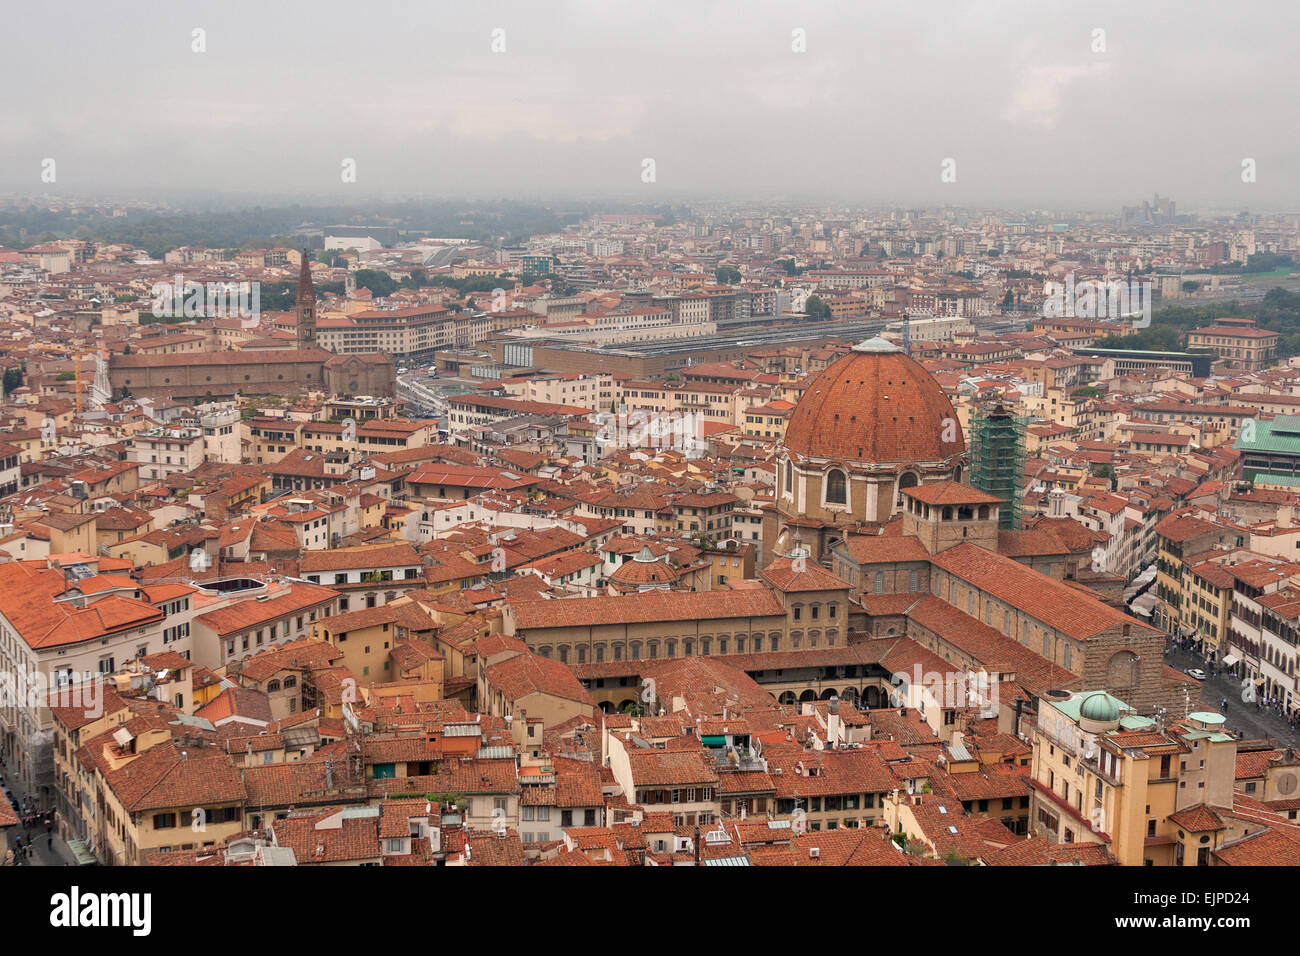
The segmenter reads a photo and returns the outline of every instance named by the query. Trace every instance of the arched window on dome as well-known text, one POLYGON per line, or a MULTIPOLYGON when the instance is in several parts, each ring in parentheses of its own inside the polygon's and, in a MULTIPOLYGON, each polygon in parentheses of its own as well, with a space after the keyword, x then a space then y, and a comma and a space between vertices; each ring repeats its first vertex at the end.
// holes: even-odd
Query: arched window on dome
POLYGON ((847 484, 844 472, 839 469, 832 469, 827 473, 826 482, 826 503, 831 504, 847 504, 847 484))
POLYGON ((793 472, 791 460, 787 458, 785 463, 784 474, 784 479, 782 491, 785 496, 792 496, 793 492, 793 472))
POLYGON ((918 479, 915 473, 909 471, 904 473, 899 476, 897 487, 898 492, 897 497, 897 503, 900 507, 904 501, 903 490, 918 486, 918 479))

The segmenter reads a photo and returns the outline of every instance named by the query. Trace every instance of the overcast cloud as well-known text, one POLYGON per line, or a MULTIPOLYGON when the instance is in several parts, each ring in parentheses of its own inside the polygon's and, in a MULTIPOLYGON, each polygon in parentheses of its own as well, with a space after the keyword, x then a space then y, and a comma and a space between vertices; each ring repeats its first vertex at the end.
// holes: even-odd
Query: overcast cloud
POLYGON ((116 4, 45 1, 6 8, 0 136, 0 191, 144 196, 196 191, 335 200, 381 196, 568 198, 833 198, 856 201, 1114 209, 1160 192, 1177 198, 1181 209, 1300 209, 1300 151, 1295 116, 1300 5, 1289 2, 966 2, 954 0, 766 2, 568 0, 516 2, 256 2, 116 4), (57 184, 41 184, 41 160, 57 160, 57 184), (941 161, 956 160, 957 182, 940 182, 941 161), (1257 182, 1241 182, 1242 159, 1257 161, 1257 182), (357 182, 342 183, 340 163, 355 158, 357 182), (194 28, 206 30, 206 53, 191 52, 194 28), (642 159, 655 159, 656 182, 642 183, 642 159), (505 29, 505 53, 491 52, 493 28, 505 29), (806 53, 792 51, 793 30, 806 30, 806 53), (1105 31, 1105 52, 1092 52, 1097 28, 1105 31))

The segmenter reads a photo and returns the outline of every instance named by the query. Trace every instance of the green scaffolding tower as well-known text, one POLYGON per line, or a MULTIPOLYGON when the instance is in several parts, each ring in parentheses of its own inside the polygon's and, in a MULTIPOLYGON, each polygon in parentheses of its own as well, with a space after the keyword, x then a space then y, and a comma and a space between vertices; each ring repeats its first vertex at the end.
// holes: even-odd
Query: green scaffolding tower
POLYGON ((1014 415, 999 403, 990 408, 977 410, 973 420, 970 456, 970 482, 973 487, 1002 499, 1005 503, 1000 510, 999 528, 1015 531, 1021 527, 1024 470, 1026 460, 1025 419, 1014 415))

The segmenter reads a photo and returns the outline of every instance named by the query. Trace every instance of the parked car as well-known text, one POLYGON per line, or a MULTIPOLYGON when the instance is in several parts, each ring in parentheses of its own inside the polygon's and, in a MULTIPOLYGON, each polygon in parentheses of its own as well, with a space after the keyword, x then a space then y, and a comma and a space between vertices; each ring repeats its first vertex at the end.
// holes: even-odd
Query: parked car
POLYGON ((1198 681, 1203 681, 1207 679, 1207 675, 1205 671, 1195 668, 1189 668, 1184 672, 1198 681))

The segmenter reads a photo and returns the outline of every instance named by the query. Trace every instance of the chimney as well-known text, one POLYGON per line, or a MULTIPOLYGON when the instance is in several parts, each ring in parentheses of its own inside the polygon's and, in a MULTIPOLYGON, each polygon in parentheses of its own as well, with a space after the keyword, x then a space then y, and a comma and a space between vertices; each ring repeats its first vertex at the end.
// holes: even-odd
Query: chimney
POLYGON ((1292 527, 1292 507, 1289 503, 1279 506, 1277 511, 1276 526, 1279 529, 1288 529, 1292 527))

